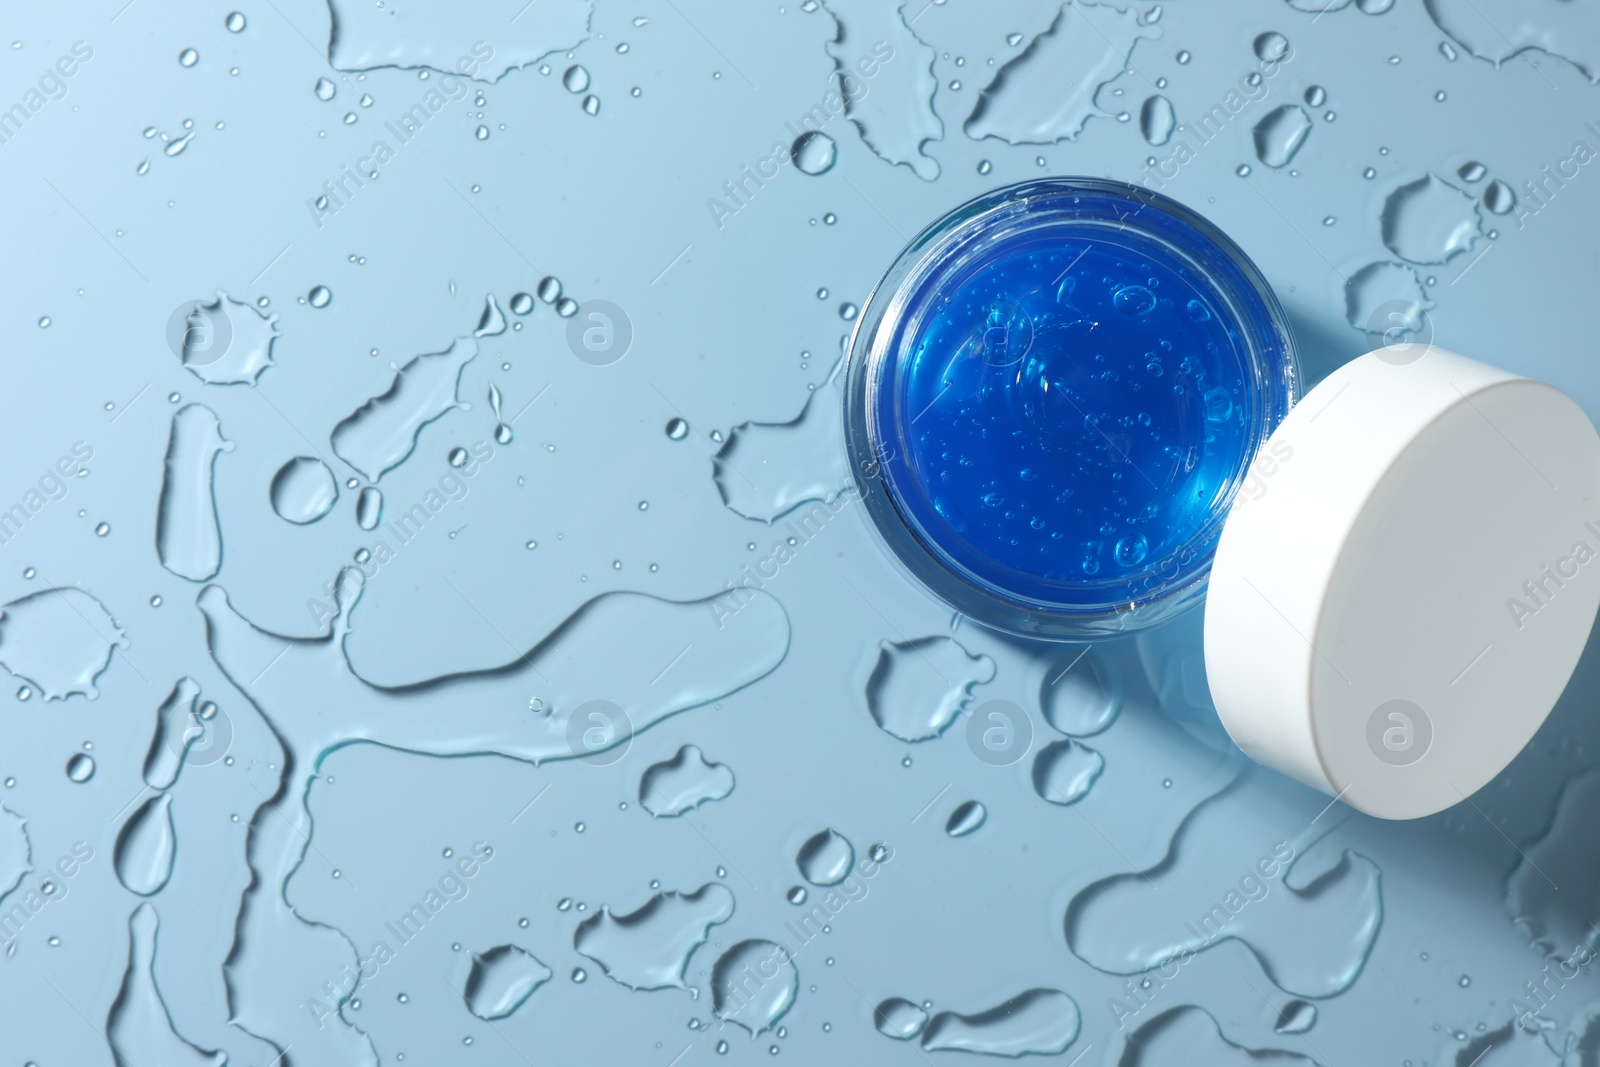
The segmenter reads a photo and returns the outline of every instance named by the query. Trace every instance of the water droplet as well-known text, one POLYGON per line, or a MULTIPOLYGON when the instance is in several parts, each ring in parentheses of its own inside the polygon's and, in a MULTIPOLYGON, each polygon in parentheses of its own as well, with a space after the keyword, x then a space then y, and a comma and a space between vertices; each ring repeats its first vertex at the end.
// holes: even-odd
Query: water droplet
POLYGON ((946 833, 952 837, 962 837, 973 833, 983 825, 987 816, 986 808, 980 801, 969 800, 959 805, 950 815, 946 824, 946 833))
POLYGON ((1419 335, 1426 325, 1425 309, 1430 306, 1420 279, 1414 270, 1399 263, 1379 262, 1364 267, 1351 275, 1346 287, 1346 303, 1347 321, 1358 329, 1367 330, 1374 326, 1374 318, 1390 304, 1395 305, 1384 322, 1382 344, 1393 344, 1407 342, 1419 335))
POLYGON ((336 87, 334 83, 325 77, 321 77, 316 82, 314 86, 314 92, 318 99, 325 101, 331 100, 335 95, 336 91, 336 87))
POLYGON ((726 1021, 731 1020, 746 1028, 754 1036, 771 1028, 794 1004, 798 991, 798 973, 787 949, 765 940, 746 940, 733 945, 714 963, 711 978, 713 1012, 726 1021))
POLYGON ((374 530, 381 521, 383 509, 383 499, 381 491, 376 486, 365 486, 358 495, 356 512, 358 525, 363 530, 374 530))
POLYGON ((532 312, 535 306, 534 299, 531 294, 524 292, 517 292, 510 298, 509 307, 517 315, 524 316, 532 312))
POLYGON ((1486 166, 1480 162, 1471 161, 1461 164, 1457 171, 1459 177, 1466 182, 1473 183, 1477 182, 1486 176, 1487 170, 1486 166))
POLYGON ((840 304, 839 311, 840 317, 845 321, 853 321, 860 312, 856 304, 848 302, 840 304))
POLYGON ((111 529, 110 525, 105 522, 100 522, 95 528, 95 534, 100 537, 105 537, 110 533, 111 529))
POLYGON ((939 736, 964 709, 973 687, 994 679, 995 662, 986 655, 971 655, 953 639, 939 634, 901 643, 881 641, 879 657, 866 686, 867 707, 880 728, 902 741, 915 742, 939 736))
POLYGON ((991 1008, 969 1015, 943 1011, 933 1017, 923 1032, 921 1047, 927 1051, 956 1050, 995 1056, 1018 1057, 1029 1054, 1056 1055, 1067 1049, 1079 1034, 1080 1012, 1075 1002, 1065 993, 1051 989, 1031 989, 991 1008))
POLYGON ((1325 89, 1319 85, 1311 85, 1304 91, 1303 98, 1306 104, 1312 107, 1320 107, 1325 103, 1327 96, 1325 89))
POLYGON ((1265 62, 1281 62, 1289 50, 1289 41, 1284 35, 1275 31, 1262 32, 1255 38, 1253 44, 1254 51, 1258 58, 1265 62))
POLYGON ((575 983, 584 983, 588 977, 586 972, 583 968, 579 967, 572 970, 571 975, 571 980, 575 983))
POLYGON ((474 1016, 486 1020, 497 1020, 512 1014, 552 975, 551 970, 526 950, 513 945, 499 945, 480 953, 473 953, 471 967, 463 992, 465 1003, 474 1016))
POLYGON ((836 161, 837 149, 834 140, 826 134, 819 131, 807 131, 796 138, 791 147, 791 157, 797 169, 808 175, 819 175, 831 169, 836 161))
POLYGON ((245 29, 247 24, 246 17, 238 11, 234 11, 227 16, 225 20, 225 26, 228 31, 234 33, 240 33, 245 29))
POLYGON ((1280 1012, 1274 1028, 1278 1034, 1297 1034, 1307 1032, 1314 1024, 1317 1017, 1317 1010, 1315 1006, 1303 1000, 1295 999, 1286 1003, 1280 1012))
POLYGON ((564 318, 570 318, 576 314, 579 309, 579 304, 573 297, 563 297, 556 303, 555 308, 557 314, 564 318))
POLYGON ((171 810, 172 796, 165 792, 147 799, 126 821, 115 842, 113 862, 118 879, 130 891, 142 896, 149 896, 161 890, 171 877, 175 855, 175 838, 171 810))
POLYGON ((1181 65, 1185 65, 1190 62, 1192 55, 1188 50, 1181 50, 1175 57, 1177 62, 1181 65))
POLYGON ((488 139, 490 135, 489 129, 485 126, 480 124, 476 129, 475 136, 480 141, 488 139))
POLYGON ((450 450, 447 456, 447 461, 450 466, 458 468, 462 467, 466 464, 468 457, 467 449, 458 446, 450 450))
POLYGON ((589 72, 582 65, 574 64, 565 71, 562 76, 562 84, 570 92, 576 94, 586 91, 591 83, 589 72))
POLYGON ((600 109, 600 100, 598 96, 591 94, 584 98, 581 105, 583 111, 587 114, 592 116, 597 114, 600 109))
POLYGON ((183 50, 179 55, 178 60, 181 66, 188 68, 195 66, 199 59, 199 55, 196 49, 191 47, 183 50))
MULTIPOLYGON (((70 586, 46 589, 0 605, 0 666, 27 682, 48 702, 79 693, 93 699, 99 695, 94 680, 107 668, 115 648, 129 646, 126 634, 98 600, 80 589, 70 586)), ((18 692, 19 699, 28 699, 32 689, 25 685, 18 692)))
POLYGON ((672 440, 683 440, 688 434, 690 427, 686 420, 679 417, 673 417, 666 423, 665 430, 666 435, 672 440))
POLYGON ((809 894, 807 889, 803 886, 795 885, 786 894, 786 898, 789 903, 796 906, 803 905, 808 898, 809 894))
POLYGON ((1455 61, 1458 57, 1458 53, 1454 46, 1447 40, 1441 42, 1439 48, 1440 53, 1449 61, 1455 61))
POLYGON ((988 175, 992 170, 992 162, 986 159, 980 161, 977 167, 977 172, 981 175, 988 175))
POLYGON ((896 1040, 910 1040, 922 1032, 929 1018, 928 1013, 916 1004, 902 998, 889 998, 879 1003, 874 1010, 874 1025, 881 1034, 896 1040))
POLYGON ((1240 164, 1235 171, 1236 175, 1240 177, 1247 177, 1251 172, 1251 167, 1247 164, 1240 164))
POLYGON ((547 304, 554 304, 560 297, 562 293, 562 283, 553 276, 545 276, 537 286, 536 292, 540 300, 547 304))
POLYGON ((95 771, 95 762, 92 757, 85 753, 79 752, 70 757, 66 765, 66 774, 71 782, 80 783, 88 781, 93 775, 95 771))
POLYGON ((1096 649, 1090 648, 1072 655, 1060 669, 1052 668, 1045 677, 1040 692, 1040 705, 1046 719, 1054 729, 1072 736, 1087 736, 1104 731, 1116 718, 1123 707, 1124 691, 1122 680, 1109 660, 1096 649))
POLYGON ((1039 796, 1052 803, 1066 805, 1074 803, 1087 794, 1104 769, 1104 759, 1098 752, 1074 741, 1064 740, 1043 747, 1035 758, 1032 770, 1032 781, 1039 796))
POLYGON ((813 835, 802 844, 796 856, 796 864, 803 877, 814 885, 823 886, 836 885, 848 876, 854 863, 854 851, 848 840, 832 829, 826 829, 813 835))
POLYGON ((1516 203, 1516 197, 1510 186, 1497 178, 1484 190, 1483 201, 1485 207, 1494 214, 1503 215, 1512 211, 1516 203))
POLYGON ((1389 194, 1382 213, 1381 230, 1384 244, 1400 258, 1416 263, 1441 263, 1468 249, 1479 235, 1479 224, 1472 197, 1430 174, 1398 186, 1389 194))
POLYGON ((734 912, 734 896, 726 887, 713 881, 690 893, 658 892, 634 912, 618 916, 605 908, 579 925, 574 936, 574 949, 599 964, 608 978, 637 991, 688 987, 685 978, 691 955, 708 939, 710 927, 726 922, 734 912))
POLYGON ((321 460, 310 456, 298 456, 285 463, 274 476, 270 484, 269 495, 272 508, 280 518, 297 525, 305 525, 319 520, 331 510, 338 498, 338 488, 334 473, 321 460))
POLYGON ((478 339, 470 337, 458 338, 444 351, 417 356, 398 370, 386 390, 368 400, 335 426, 330 437, 335 454, 372 482, 411 455, 422 426, 461 404, 457 394, 462 367, 478 355, 478 339))
POLYGON ((1145 100, 1140 111, 1140 129, 1148 143, 1159 146, 1167 143, 1175 129, 1176 123, 1176 115, 1171 101, 1163 95, 1152 95, 1145 100))
POLYGON ((681 747, 672 759, 650 765, 641 775, 638 792, 639 804, 654 817, 675 817, 700 805, 727 797, 734 790, 735 780, 732 771, 724 765, 707 761, 699 748, 692 744, 681 747))
POLYGON ((1253 137, 1258 159, 1265 165, 1275 168, 1286 166, 1300 149, 1312 128, 1312 119, 1300 105, 1286 104, 1266 114, 1254 128, 1253 137))
POLYGON ((326 307, 330 303, 332 294, 328 287, 321 285, 317 285, 310 290, 307 299, 309 304, 316 309, 326 307))

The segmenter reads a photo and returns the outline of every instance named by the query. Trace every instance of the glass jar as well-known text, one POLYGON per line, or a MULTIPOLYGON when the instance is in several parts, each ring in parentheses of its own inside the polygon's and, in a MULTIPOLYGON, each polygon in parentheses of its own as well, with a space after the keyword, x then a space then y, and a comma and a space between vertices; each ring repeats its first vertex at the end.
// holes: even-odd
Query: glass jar
POLYGON ((1233 242, 1194 211, 1142 187, 1102 179, 1052 178, 1004 187, 966 203, 922 231, 897 259, 865 304, 851 342, 846 384, 846 437, 861 498, 893 554, 925 585, 960 612, 996 628, 1020 635, 1083 640, 1147 629, 1200 600, 1222 524, 1262 445, 1298 397, 1299 372, 1285 315, 1259 271, 1233 242))

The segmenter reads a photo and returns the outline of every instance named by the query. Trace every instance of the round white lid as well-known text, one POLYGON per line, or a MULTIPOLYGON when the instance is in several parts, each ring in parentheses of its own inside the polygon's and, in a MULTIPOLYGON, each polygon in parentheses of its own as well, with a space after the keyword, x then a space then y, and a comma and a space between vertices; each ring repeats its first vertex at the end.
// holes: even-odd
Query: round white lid
POLYGON ((1578 404, 1558 390, 1427 344, 1377 349, 1337 369, 1296 405, 1260 451, 1223 528, 1209 581, 1204 622, 1205 663, 1212 697, 1230 737, 1251 757, 1375 816, 1397 819, 1424 817, 1462 801, 1498 774, 1534 735, 1565 687, 1587 642, 1600 602, 1600 437, 1578 404))

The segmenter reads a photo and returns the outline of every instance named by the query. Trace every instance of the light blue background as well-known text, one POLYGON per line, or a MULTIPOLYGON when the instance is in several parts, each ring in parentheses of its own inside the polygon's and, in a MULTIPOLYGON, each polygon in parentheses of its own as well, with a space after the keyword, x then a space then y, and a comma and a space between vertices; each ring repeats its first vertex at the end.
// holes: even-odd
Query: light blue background
MULTIPOLYGON (((1081 1035, 1048 1063, 1246 1063, 1239 1045, 1340 1064, 1593 1064, 1600 993, 1590 967, 1551 997, 1542 1041, 1512 1024, 1549 951, 1565 957, 1600 917, 1600 851, 1583 800, 1599 737, 1592 651, 1551 720, 1511 768, 1469 803, 1418 823, 1382 824, 1193 744, 1158 712, 1130 647, 1101 651, 1127 697, 1120 719, 1089 741, 1106 771, 1077 806, 1046 804, 1021 764, 986 766, 966 747, 964 718, 936 739, 908 745, 877 728, 863 695, 882 642, 952 634, 950 613, 900 575, 852 503, 768 583, 750 648, 712 645, 682 664, 713 689, 775 646, 782 663, 755 683, 651 726, 615 764, 428 756, 365 743, 287 757, 274 718, 324 717, 382 732, 341 686, 274 708, 265 694, 295 692, 296 651, 252 679, 218 667, 192 583, 161 568, 153 532, 172 412, 193 401, 213 409, 233 447, 214 468, 224 559, 215 579, 240 615, 268 633, 310 639, 319 627, 307 604, 374 535, 361 531, 328 433, 413 358, 471 334, 483 308, 554 274, 577 300, 612 300, 632 321, 632 349, 609 367, 574 359, 564 321, 543 303, 465 366, 456 407, 422 430, 414 455, 380 482, 393 516, 449 473, 448 450, 493 438, 488 385, 499 387, 516 436, 368 587, 350 621, 349 667, 371 683, 400 686, 508 664, 600 594, 624 589, 675 602, 714 597, 787 534, 726 508, 713 478, 714 432, 797 418, 815 389, 830 419, 845 300, 860 303, 909 236, 965 198, 1046 172, 1137 179, 1152 153, 1137 118, 1160 78, 1181 122, 1220 101, 1256 64, 1252 40, 1274 29, 1294 47, 1275 79, 1162 190, 1207 214, 1256 260, 1285 304, 1314 377, 1368 347, 1346 315, 1346 279, 1392 254, 1380 240, 1386 196, 1429 172, 1477 197, 1493 178, 1518 190, 1596 136, 1600 12, 1594 3, 1419 1, 1303 13, 1282 2, 1169 3, 1095 92, 1099 111, 1072 140, 1015 146, 962 131, 983 87, 1057 17, 1056 2, 717 4, 699 0, 498 3, 351 8, 350 36, 446 66, 480 39, 512 70, 448 106, 320 227, 308 203, 441 76, 329 65, 330 10, 318 0, 248 0, 243 33, 224 28, 230 5, 101 1, 80 6, 9 4, 0 37, 0 108, 11 106, 80 39, 94 54, 0 149, 6 272, 0 311, 0 507, 10 507, 78 440, 93 446, 92 470, 0 548, 0 600, 76 585, 103 603, 128 635, 90 698, 16 700, 0 718, 0 804, 25 820, 30 888, 79 840, 96 854, 0 959, 0 1059, 43 1066, 114 1062, 104 1029, 127 967, 132 895, 114 875, 113 846, 135 800, 160 701, 187 674, 230 724, 232 763, 190 764, 171 789, 178 852, 172 880, 150 900, 161 918, 154 972, 177 1034, 240 1065, 347 1063, 368 1041, 383 1063, 750 1063, 776 1050, 803 1063, 958 1062, 875 1033, 871 1005, 895 995, 970 1015, 1032 987, 1063 990, 1082 1010, 1081 1035), (738 940, 782 936, 799 844, 825 826, 894 857, 796 960, 800 986, 781 1038, 716 1025, 707 989, 713 960, 738 940), (1068 947, 1062 920, 1074 895, 1100 880, 1148 871, 1107 937, 1176 937, 1279 841, 1297 842, 1303 858, 1252 910, 1253 933, 1208 947, 1120 1028, 1108 1001, 1129 991, 1068 947), (829 92, 835 60, 864 52, 883 26, 905 37, 863 104, 913 105, 882 128, 943 127, 911 167, 887 162, 844 116, 829 120, 838 163, 817 177, 786 167, 719 227, 707 204, 829 92), (643 906, 653 883, 686 892, 720 879, 738 903, 689 962, 689 992, 624 989, 572 947, 579 919, 643 906), (166 346, 172 310, 221 290, 278 315, 273 364, 254 385, 205 385, 166 346), (355 994, 363 1005, 319 1030, 303 1004, 416 899, 476 840, 496 850, 465 895, 355 994), (639 774, 690 743, 735 773, 733 794, 675 819, 653 819, 638 806, 639 774), (516 1013, 490 1026, 461 1004, 469 952, 520 944, 555 973, 516 1013), (271 475, 294 455, 324 456, 341 481, 334 511, 305 528, 285 524, 267 506, 271 475), (1250 142, 1253 123, 1316 84, 1328 94, 1289 169, 1263 167, 1250 142), (1355 975, 1303 1035, 1276 1034, 1283 968, 1355 975), (300 858, 290 877, 249 895, 251 834, 300 858), (969 798, 988 806, 986 825, 963 839, 944 833, 949 812, 969 798), (1366 863, 1380 871, 1381 910, 1353 904, 1344 891, 1366 863), (589 70, 597 115, 560 81, 573 62, 589 70), (1127 1034, 1180 1006, 1167 1020, 1193 1041, 1127 1034), (98 770, 78 784, 62 768, 88 742, 98 770), (1456 170, 1475 159, 1490 177, 1471 185, 1456 170), (695 428, 683 441, 662 432, 675 415, 695 428), (1526 38, 1548 48, 1488 61, 1526 38), (1378 923, 1368 958, 1348 946, 1378 923), (232 1009, 222 974, 235 953, 232 1009)), ((1420 266, 1436 343, 1556 384, 1598 414, 1595 177, 1586 165, 1536 213, 1476 214, 1484 236, 1444 265, 1420 266)), ((599 699, 672 658, 682 615, 628 611, 573 643, 557 689, 599 699)), ((954 639, 995 666, 972 700, 1010 699, 1031 714, 1038 746, 1059 738, 1040 713, 1039 691, 1076 653, 1015 645, 963 621, 954 639)), ((1102 59, 1116 45, 1115 10, 1072 24, 1102 59)), ((776 439, 827 485, 838 450, 789 448, 776 439)), ((465 745, 448 713, 437 715, 437 746, 465 745)), ((478 679, 448 690, 468 720, 478 679)))

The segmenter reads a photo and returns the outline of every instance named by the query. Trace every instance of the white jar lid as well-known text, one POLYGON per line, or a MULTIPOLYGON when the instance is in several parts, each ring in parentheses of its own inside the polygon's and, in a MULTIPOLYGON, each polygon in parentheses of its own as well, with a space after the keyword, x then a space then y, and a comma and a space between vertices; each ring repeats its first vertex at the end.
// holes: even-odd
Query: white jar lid
POLYGON ((1563 691, 1584 649, 1600 603, 1600 437, 1580 407, 1559 390, 1428 345, 1400 345, 1371 352, 1339 368, 1296 405, 1261 450, 1220 535, 1205 607, 1204 658, 1214 703, 1231 738, 1251 757, 1375 816, 1401 820, 1429 815, 1464 800, 1504 769, 1536 732, 1563 691))

